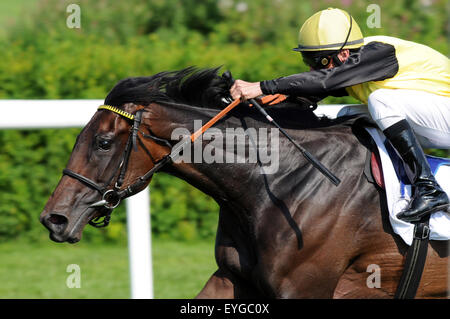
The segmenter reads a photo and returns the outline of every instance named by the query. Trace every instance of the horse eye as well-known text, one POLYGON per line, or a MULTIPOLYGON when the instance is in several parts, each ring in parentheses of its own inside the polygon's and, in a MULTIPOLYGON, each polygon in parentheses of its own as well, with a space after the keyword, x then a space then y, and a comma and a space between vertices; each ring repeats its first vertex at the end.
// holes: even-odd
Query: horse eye
POLYGON ((98 145, 99 149, 105 150, 109 150, 111 148, 112 144, 112 140, 105 139, 102 139, 98 140, 98 145))

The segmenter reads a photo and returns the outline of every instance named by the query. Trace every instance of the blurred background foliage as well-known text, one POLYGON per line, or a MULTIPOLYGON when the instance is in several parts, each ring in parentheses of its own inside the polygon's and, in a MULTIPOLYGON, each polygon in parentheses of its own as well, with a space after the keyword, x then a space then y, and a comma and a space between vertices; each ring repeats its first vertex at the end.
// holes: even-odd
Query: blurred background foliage
MULTIPOLYGON (((303 21, 317 11, 329 7, 338 7, 349 11, 359 24, 365 36, 383 34, 420 42, 448 55, 448 6, 446 0, 372 0, 368 1, 332 0, 301 1, 297 0, 130 0, 126 1, 94 0, 17 0, 0 2, 0 99, 102 99, 119 80, 129 76, 149 75, 165 70, 172 70, 194 65, 200 67, 223 66, 222 71, 231 70, 235 78, 256 81, 307 71, 298 54, 290 50, 296 46, 297 32, 303 21), (77 3, 81 9, 81 29, 71 29, 66 26, 67 5, 77 3), (381 10, 381 28, 368 28, 366 21, 373 12, 366 11, 369 4, 378 4, 381 10)), ((48 240, 47 231, 38 223, 38 216, 59 179, 68 159, 79 129, 49 130, 0 130, 0 242, 21 236, 34 242, 48 240)), ((166 175, 160 174, 153 179, 151 186, 151 204, 153 236, 184 240, 213 239, 217 226, 218 208, 214 201, 184 182, 166 175)), ((111 225, 103 231, 87 227, 83 240, 116 242, 126 240, 124 206, 114 212, 111 225)), ((339 98, 327 98, 323 103, 356 103, 351 97, 339 98)), ((435 155, 448 156, 448 151, 429 150, 435 155)), ((20 110, 9 110, 11 116, 20 116, 20 110)))

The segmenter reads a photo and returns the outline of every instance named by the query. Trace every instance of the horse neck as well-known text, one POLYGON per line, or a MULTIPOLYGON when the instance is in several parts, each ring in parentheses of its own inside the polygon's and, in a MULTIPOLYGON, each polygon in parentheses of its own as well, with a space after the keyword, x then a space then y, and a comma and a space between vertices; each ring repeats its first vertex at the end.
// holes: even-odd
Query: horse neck
MULTIPOLYGON (((166 105, 156 104, 152 104, 149 108, 149 112, 147 125, 151 128, 153 134, 158 137, 170 141, 174 148, 180 141, 179 136, 173 136, 174 132, 184 130, 188 136, 201 125, 194 122, 205 124, 218 112, 217 110, 205 109, 184 105, 170 104, 166 105)), ((224 185, 217 181, 217 166, 195 161, 187 161, 189 162, 173 163, 165 167, 160 171, 168 173, 184 180, 195 187, 214 198, 218 202, 227 201, 227 183, 224 185)), ((231 164, 221 164, 220 170, 224 175, 228 175, 231 170, 231 164)), ((200 138, 195 145, 202 142, 202 138, 200 138)), ((202 150, 204 145, 201 145, 202 150)))

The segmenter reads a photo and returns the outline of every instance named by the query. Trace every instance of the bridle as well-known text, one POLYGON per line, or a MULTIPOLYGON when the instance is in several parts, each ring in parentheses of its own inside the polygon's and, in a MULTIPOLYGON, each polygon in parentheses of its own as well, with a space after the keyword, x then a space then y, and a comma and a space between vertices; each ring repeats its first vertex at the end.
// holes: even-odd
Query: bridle
POLYGON ((63 169, 63 175, 67 175, 96 190, 102 195, 102 200, 92 204, 88 207, 102 207, 106 209, 105 213, 88 222, 91 225, 98 228, 107 226, 110 221, 110 217, 112 210, 118 206, 122 199, 129 197, 139 192, 142 188, 146 186, 153 175, 167 164, 174 161, 182 152, 183 149, 192 142, 228 112, 241 103, 239 98, 231 103, 186 140, 182 143, 177 144, 176 147, 172 147, 171 143, 167 140, 154 136, 148 127, 151 134, 147 134, 139 130, 142 119, 142 114, 146 109, 141 109, 137 110, 135 115, 124 111, 116 107, 108 105, 99 106, 97 110, 106 110, 111 111, 133 122, 124 152, 120 164, 109 180, 102 186, 88 178, 67 168, 63 169), (131 152, 131 150, 137 151, 137 140, 149 155, 154 165, 151 169, 137 179, 137 181, 123 189, 121 187, 124 181, 131 152), (159 144, 167 146, 171 150, 163 158, 155 161, 150 152, 141 141, 138 135, 139 131, 144 138, 150 138, 159 144), (119 173, 113 188, 107 189, 115 175, 118 169, 119 173), (104 220, 100 220, 103 216, 104 220))
MULTIPOLYGON (((186 146, 192 143, 209 128, 234 108, 242 102, 239 98, 232 101, 225 100, 229 105, 223 109, 187 139, 173 147, 169 141, 153 135, 149 126, 150 135, 139 130, 142 119, 142 114, 146 109, 141 109, 137 110, 135 115, 129 113, 112 106, 104 105, 98 107, 98 110, 109 110, 133 122, 122 159, 117 169, 106 183, 102 186, 88 178, 67 168, 63 170, 63 175, 67 175, 96 190, 102 195, 102 200, 92 204, 88 207, 105 207, 106 213, 91 220, 89 224, 98 228, 108 226, 112 210, 117 207, 124 198, 129 197, 137 193, 147 185, 152 176, 170 162, 174 162, 186 146), (137 140, 149 155, 154 165, 151 169, 137 179, 137 181, 121 190, 124 181, 132 148, 137 152, 137 140), (166 146, 170 149, 169 153, 160 159, 155 161, 149 150, 145 146, 139 138, 139 131, 144 138, 149 138, 162 145, 166 146), (113 188, 108 188, 118 169, 119 173, 113 188), (101 216, 105 218, 100 221, 101 216)), ((323 174, 327 177, 337 186, 341 180, 336 177, 316 159, 308 152, 292 140, 288 135, 284 133, 288 138, 302 153, 309 162, 323 174)), ((280 95, 270 95, 261 99, 263 104, 281 103, 286 98, 280 95)), ((275 124, 272 118, 266 113, 265 117, 275 124)), ((256 101, 252 102, 258 109, 262 109, 256 101)), ((280 131, 284 132, 280 126, 276 124, 280 131)))
POLYGON ((100 185, 90 179, 67 168, 63 169, 63 175, 67 175, 96 190, 102 195, 102 200, 92 204, 88 207, 103 207, 107 209, 104 215, 96 217, 88 223, 95 227, 99 228, 107 226, 110 221, 110 217, 112 210, 120 204, 121 200, 137 193, 144 187, 155 173, 172 160, 170 152, 161 159, 155 161, 150 152, 141 141, 138 132, 145 138, 149 138, 172 149, 172 146, 168 140, 159 138, 151 134, 147 134, 139 130, 142 119, 142 113, 146 110, 142 109, 138 110, 135 115, 129 113, 109 105, 101 105, 97 110, 107 110, 115 113, 132 122, 129 135, 122 158, 117 169, 116 169, 111 177, 104 185, 100 185), (123 189, 121 189, 124 181, 132 149, 138 151, 137 145, 138 141, 150 156, 154 166, 147 172, 138 178, 137 181, 123 189), (108 188, 116 174, 119 170, 116 181, 113 188, 108 188), (100 220, 102 216, 104 219, 100 220))

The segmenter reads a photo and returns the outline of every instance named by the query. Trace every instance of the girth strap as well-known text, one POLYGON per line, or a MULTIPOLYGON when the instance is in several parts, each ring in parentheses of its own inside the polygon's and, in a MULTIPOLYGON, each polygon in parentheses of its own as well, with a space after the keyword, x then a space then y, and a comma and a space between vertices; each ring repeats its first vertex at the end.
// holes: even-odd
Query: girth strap
POLYGON ((430 232, 429 223, 430 214, 425 219, 415 225, 413 241, 406 254, 406 259, 403 272, 394 299, 413 299, 415 296, 421 279, 427 255, 430 232))

